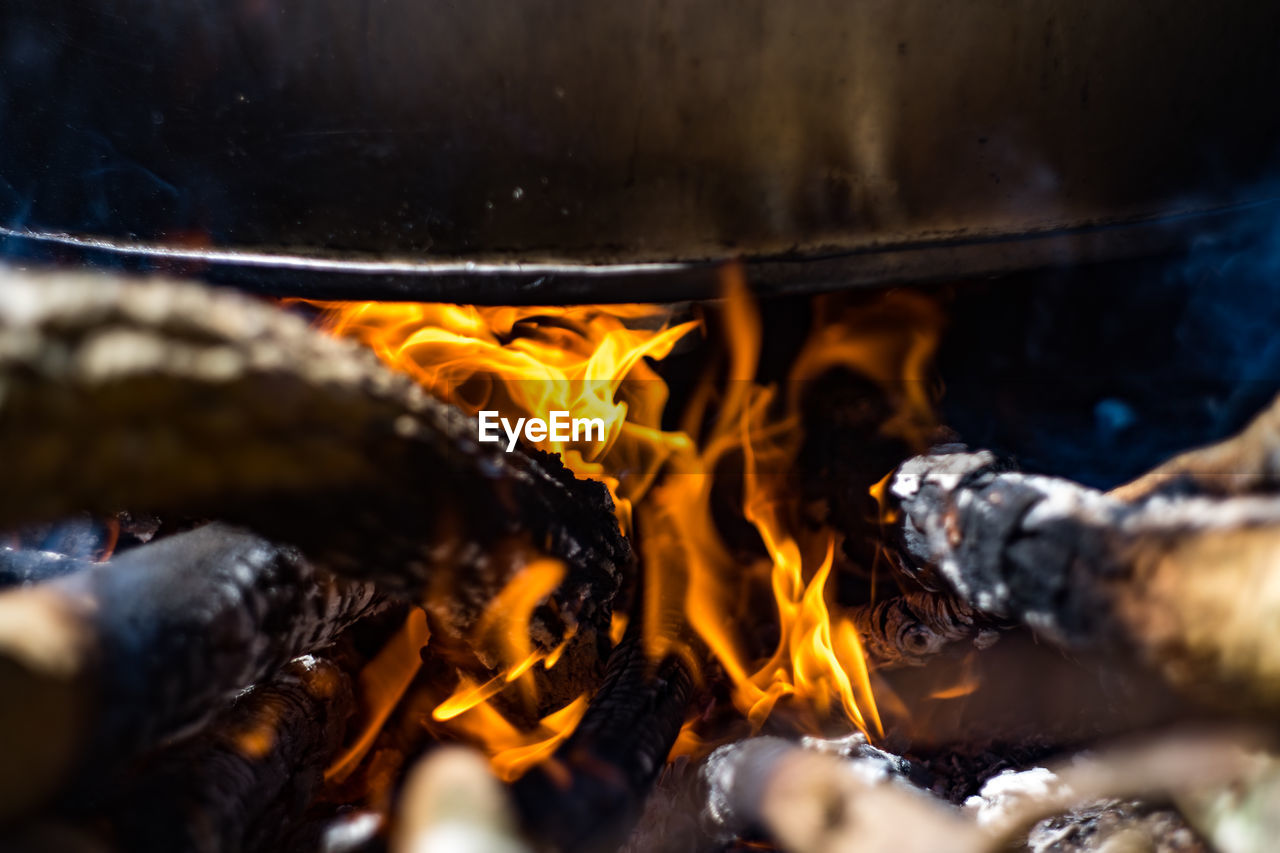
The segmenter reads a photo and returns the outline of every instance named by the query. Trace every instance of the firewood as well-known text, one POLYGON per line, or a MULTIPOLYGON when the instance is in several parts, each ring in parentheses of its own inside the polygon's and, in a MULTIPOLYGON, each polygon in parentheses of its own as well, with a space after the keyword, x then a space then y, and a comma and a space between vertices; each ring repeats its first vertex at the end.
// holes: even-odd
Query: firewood
POLYGON ((1111 495, 1121 500, 1133 502, 1157 493, 1178 490, 1192 490, 1209 494, 1225 495, 1264 491, 1276 491, 1280 486, 1280 397, 1269 406, 1238 434, 1219 443, 1180 454, 1133 481, 1112 491, 1111 495))
POLYGON ((461 635, 497 590, 534 553, 562 559, 569 569, 551 604, 538 610, 534 641, 549 651, 578 623, 607 633, 612 598, 633 560, 603 484, 578 479, 550 454, 477 442, 477 422, 382 365, 372 353, 349 341, 334 340, 278 306, 194 284, 158 279, 135 281, 105 275, 29 274, 0 268, 0 466, 7 484, 0 498, 0 528, 85 510, 107 514, 123 509, 218 518, 251 527, 274 541, 296 544, 315 564, 342 573, 417 592, 440 587, 451 592, 450 625, 461 635))
POLYGON ((547 763, 535 767, 514 783, 513 792, 527 833, 551 849, 582 851, 617 849, 632 828, 680 730, 693 687, 687 663, 674 655, 655 665, 645 653, 637 621, 610 656, 606 677, 576 730, 547 763))
MULTIPOLYGON (((1175 729, 1100 747, 1046 767, 1017 773, 1008 772, 987 780, 981 793, 967 801, 964 808, 986 835, 986 849, 1007 849, 1009 844, 1036 837, 1043 821, 1061 815, 1067 825, 1082 812, 1101 804, 1137 800, 1147 812, 1151 807, 1201 798, 1208 792, 1238 787, 1255 776, 1269 761, 1264 754, 1274 738, 1264 731, 1243 728, 1175 729), (1031 784, 1019 781, 1031 776, 1031 784)), ((1145 829, 1131 820, 1128 826, 1114 827, 1119 831, 1145 829)))
POLYGON ((293 661, 268 681, 245 692, 203 732, 152 755, 97 807, 101 817, 90 822, 107 826, 105 836, 114 849, 122 851, 164 850, 168 853, 217 853, 221 851, 273 851, 321 786, 324 766, 337 752, 353 705, 350 680, 340 667, 324 659, 305 657, 293 661))
POLYGON ((1133 504, 1062 479, 1010 471, 987 452, 970 453, 954 446, 905 462, 888 487, 901 519, 894 527, 901 570, 925 586, 948 591, 979 613, 995 618, 1019 620, 1042 636, 1070 647, 1089 646, 1136 652, 1199 699, 1213 701, 1225 695, 1236 709, 1280 707, 1280 556, 1280 497, 1253 495, 1219 497, 1157 495, 1133 504))
POLYGON ((954 809, 875 766, 869 766, 828 753, 810 751, 777 737, 756 737, 720 748, 709 758, 703 770, 708 790, 707 816, 726 841, 762 828, 771 840, 792 853, 818 853, 836 850, 880 851, 902 853, 936 853, 941 850, 970 853, 983 850, 982 833, 954 809))
POLYGON ((62 578, 0 593, 0 694, 9 699, 0 706, 0 815, 12 815, 34 806, 67 781, 98 780, 141 750, 204 725, 239 691, 259 681, 287 661, 330 643, 346 626, 380 606, 381 598, 370 583, 335 578, 309 565, 296 551, 218 523, 130 550, 111 561, 62 578))
POLYGON ((900 666, 920 666, 953 644, 967 641, 980 650, 989 646, 999 638, 997 623, 977 613, 968 605, 952 596, 921 590, 914 590, 850 609, 848 613, 856 628, 869 663, 880 668, 900 666))
POLYGON ((1017 849, 1031 853, 1166 853, 1214 853, 1176 809, 1166 806, 1157 806, 1138 800, 1119 800, 1109 799, 1074 808, 1064 814, 1040 821, 1028 834, 1025 843, 1017 849))
POLYGON ((754 737, 716 749, 703 766, 707 824, 719 830, 722 843, 764 832, 767 838, 792 853, 855 849, 861 853, 992 853, 1027 848, 1042 836, 1040 821, 1062 815, 1061 824, 1104 801, 1139 800, 1131 821, 1113 828, 1116 842, 1151 836, 1155 830, 1186 828, 1175 816, 1149 824, 1141 818, 1176 799, 1237 784, 1256 775, 1266 738, 1256 731, 1236 729, 1175 730, 1138 741, 1117 744, 1044 768, 993 777, 961 810, 918 788, 881 758, 846 758, 829 751, 814 751, 776 737, 754 737))
POLYGON ((477 752, 460 746, 445 746, 429 753, 411 770, 398 803, 391 841, 391 853, 529 853, 530 849, 520 837, 513 803, 508 792, 490 770, 487 760, 477 752))

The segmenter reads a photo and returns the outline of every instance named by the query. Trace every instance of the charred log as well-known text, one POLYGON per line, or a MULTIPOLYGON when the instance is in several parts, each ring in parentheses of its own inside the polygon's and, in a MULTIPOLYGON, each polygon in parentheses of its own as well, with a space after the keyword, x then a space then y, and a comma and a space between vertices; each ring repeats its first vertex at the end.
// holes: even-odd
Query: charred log
POLYGON ((804 853, 832 850, 898 851, 902 853, 930 853, 947 850, 975 853, 982 849, 980 831, 944 803, 900 780, 877 760, 848 759, 831 754, 807 750, 779 738, 757 736, 717 749, 702 768, 708 794, 707 817, 724 841, 761 832, 787 850, 804 853))
POLYGON ((351 684, 341 669, 328 661, 302 657, 278 673, 272 680, 245 693, 204 732, 150 757, 105 805, 108 843, 118 851, 162 850, 177 853, 213 853, 217 851, 273 851, 321 786, 324 767, 339 748, 352 706, 351 684))
POLYGON ((623 841, 641 812, 645 800, 679 732, 692 691, 692 679, 684 660, 671 656, 655 666, 646 656, 638 627, 634 626, 610 656, 607 674, 578 728, 547 763, 534 768, 514 784, 513 791, 527 833, 556 850, 615 850, 623 841))
POLYGON ((998 623, 974 611, 972 607, 949 595, 924 591, 911 591, 870 604, 851 608, 848 612, 858 632, 869 662, 879 667, 920 666, 954 643, 967 642, 980 649, 988 647, 998 639, 998 623))
POLYGON ((0 801, 7 814, 32 806, 70 778, 96 780, 138 752, 208 722, 239 691, 259 681, 292 658, 327 645, 350 623, 380 606, 371 584, 335 578, 311 566, 296 552, 233 528, 215 524, 133 549, 117 559, 47 583, 0 594, 0 694, 21 699, 0 705, 0 751, 7 757, 0 769, 0 801))
POLYGON ((538 610, 534 639, 549 649, 580 621, 607 629, 611 600, 632 557, 603 484, 579 480, 548 453, 477 443, 476 422, 381 365, 370 351, 325 335, 278 308, 228 292, 164 280, 133 282, 100 276, 38 276, 0 271, 0 463, 7 485, 0 497, 0 527, 86 510, 110 513, 122 508, 222 518, 302 548, 310 560, 335 571, 402 588, 449 586, 455 605, 450 616, 460 633, 532 552, 563 559, 569 570, 551 605, 538 610))
POLYGON ((1074 809, 1062 815, 1046 819, 1032 829, 1020 849, 1029 853, 1103 853, 1116 850, 1150 851, 1154 853, 1211 853, 1211 849, 1175 809, 1134 800, 1107 800, 1074 809))
POLYGON ((951 447, 906 462, 894 476, 889 490, 902 516, 895 530, 901 569, 927 587, 949 590, 977 612, 998 619, 1015 619, 1062 645, 1135 650, 1174 681, 1211 700, 1217 688, 1230 687, 1239 707, 1247 697, 1268 708, 1280 703, 1280 639, 1274 634, 1280 611, 1274 568, 1280 558, 1280 499, 1261 496, 1214 497, 1157 495, 1134 504, 1063 480, 1008 470, 989 453, 951 447))

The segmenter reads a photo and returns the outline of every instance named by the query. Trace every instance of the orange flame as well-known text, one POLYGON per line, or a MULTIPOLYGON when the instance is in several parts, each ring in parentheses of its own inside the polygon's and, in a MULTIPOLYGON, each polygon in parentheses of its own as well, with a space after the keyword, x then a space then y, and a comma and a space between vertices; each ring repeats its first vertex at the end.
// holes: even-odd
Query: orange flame
MULTIPOLYGON (((734 706, 757 728, 784 702, 800 725, 815 731, 835 708, 863 732, 883 733, 862 649, 852 621, 828 606, 826 585, 834 566, 836 540, 830 535, 815 536, 800 523, 792 474, 801 439, 797 385, 835 366, 849 367, 881 384, 897 406, 884 431, 919 443, 933 422, 925 375, 940 322, 934 304, 920 297, 891 294, 876 305, 818 325, 795 363, 788 400, 755 382, 762 326, 737 265, 725 270, 725 318, 730 331, 726 382, 709 372, 692 396, 680 432, 661 429, 668 388, 645 359, 662 360, 698 323, 672 323, 668 309, 641 305, 519 308, 418 304, 328 303, 324 321, 332 333, 360 338, 390 365, 409 373, 436 395, 467 410, 498 409, 505 417, 543 417, 556 410, 604 420, 607 438, 600 444, 541 441, 578 474, 604 480, 614 495, 622 528, 635 538, 645 572, 642 628, 650 656, 683 655, 696 669, 697 647, 708 650, 731 681, 734 706), (759 535, 760 556, 747 559, 725 542, 712 515, 712 496, 719 470, 740 461, 741 516, 759 535), (760 659, 750 652, 751 600, 765 590, 773 595, 779 635, 772 654, 760 659)), ((475 628, 476 638, 502 663, 497 674, 481 682, 461 672, 457 689, 433 710, 431 725, 485 746, 502 778, 513 778, 551 753, 576 726, 586 708, 586 696, 541 719, 533 731, 521 731, 489 702, 514 683, 531 696, 533 666, 554 667, 564 646, 547 653, 530 645, 528 626, 533 609, 559 584, 564 568, 553 561, 533 562, 508 583, 475 628)), ((687 749, 704 743, 688 726, 679 741, 687 749)), ((616 614, 610 633, 616 643, 626 625, 625 614, 616 614)))
POLYGON ((667 398, 667 386, 644 360, 666 358, 677 341, 697 327, 693 322, 668 326, 669 312, 660 306, 632 305, 548 307, 498 307, 369 302, 365 303, 329 303, 325 323, 331 334, 355 337, 371 347, 386 363, 415 377, 427 390, 472 414, 491 408, 508 417, 547 417, 551 411, 568 411, 573 418, 600 418, 605 424, 604 442, 540 441, 539 448, 560 454, 565 465, 579 475, 603 480, 613 494, 624 532, 629 532, 632 502, 641 499, 668 455, 691 447, 686 435, 662 431, 660 422, 667 398))

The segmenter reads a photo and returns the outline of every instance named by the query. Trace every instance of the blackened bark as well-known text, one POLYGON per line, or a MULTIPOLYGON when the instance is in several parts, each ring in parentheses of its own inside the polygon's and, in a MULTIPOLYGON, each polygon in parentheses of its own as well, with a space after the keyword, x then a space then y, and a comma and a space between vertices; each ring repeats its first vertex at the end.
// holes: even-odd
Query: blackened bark
POLYGON ((639 629, 634 626, 611 655, 605 681, 593 699, 579 727, 547 763, 532 769, 512 786, 528 834, 554 849, 578 851, 616 850, 627 837, 680 730, 692 691, 692 680, 684 661, 673 656, 656 665, 646 657, 639 629))
POLYGON ((1133 503, 1061 479, 1011 471, 988 452, 969 452, 954 446, 907 461, 894 476, 889 491, 901 518, 893 529, 900 568, 925 586, 948 590, 981 615, 1021 621, 1042 636, 1069 647, 1095 647, 1136 654, 1198 700, 1227 705, 1236 713, 1280 708, 1280 651, 1273 639, 1280 614, 1280 593, 1274 580, 1280 560, 1280 495, 1152 495, 1133 503))
POLYGON ((339 748, 353 705, 350 680, 340 668, 322 659, 302 658, 291 663, 269 681, 244 693, 202 733, 153 755, 102 805, 111 845, 116 850, 197 853, 273 851, 323 785, 323 770, 339 748))
POLYGON ((370 583, 337 578, 308 564, 297 552, 219 523, 145 545, 68 577, 0 594, 0 694, 21 699, 5 703, 0 728, 0 752, 10 758, 0 766, 0 807, 9 814, 33 805, 69 779, 96 783, 126 759, 167 739, 203 726, 239 691, 259 681, 291 659, 329 644, 348 625, 379 607, 381 599, 370 583))
POLYGON ((549 650, 576 624, 607 632, 612 598, 633 562, 606 489, 599 482, 579 480, 550 454, 478 443, 476 421, 435 398, 352 342, 333 339, 275 305, 189 283, 64 274, 39 276, 0 269, 0 465, 7 483, 0 497, 0 528, 89 509, 104 513, 125 509, 221 519, 253 528, 274 541, 298 545, 313 562, 343 574, 375 580, 387 587, 447 593, 453 603, 450 624, 461 634, 518 566, 540 553, 561 559, 569 569, 551 604, 538 611, 533 638, 549 650))
POLYGON ((976 648, 985 648, 998 640, 1000 623, 975 612, 970 606, 948 594, 923 591, 910 591, 866 605, 850 608, 848 613, 858 631, 868 661, 876 667, 921 666, 954 643, 969 642, 976 648))

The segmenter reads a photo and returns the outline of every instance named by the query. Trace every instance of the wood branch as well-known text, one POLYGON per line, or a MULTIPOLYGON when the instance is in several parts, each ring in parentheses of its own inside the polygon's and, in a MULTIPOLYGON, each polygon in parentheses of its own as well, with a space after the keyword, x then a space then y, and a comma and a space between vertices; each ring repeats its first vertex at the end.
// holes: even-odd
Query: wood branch
MULTIPOLYGON (((1141 814, 1154 813, 1153 806, 1198 792, 1217 791, 1250 778, 1265 761, 1257 752, 1267 741, 1254 730, 1223 729, 1171 732, 1079 756, 1055 766, 993 777, 962 811, 917 788, 881 758, 845 758, 830 752, 816 752, 775 737, 751 738, 717 749, 702 769, 707 795, 706 820, 720 830, 722 844, 763 830, 769 839, 790 852, 856 850, 860 853, 993 853, 1015 849, 1056 850, 1070 847, 1028 846, 1042 840, 1039 822, 1061 815, 1060 826, 1102 801, 1139 800, 1141 814)), ((1142 826, 1136 821, 1125 828, 1129 839, 1161 828, 1161 821, 1142 826)))
POLYGON ((1112 491, 1111 495, 1118 499, 1133 502, 1163 492, 1192 490, 1208 494, 1228 495, 1262 491, 1276 491, 1280 486, 1280 397, 1261 413, 1239 434, 1217 444, 1183 453, 1135 480, 1112 491))
POLYGON ((353 704, 350 680, 338 666, 326 660, 306 657, 291 662, 269 681, 244 693, 202 733, 150 756, 97 809, 101 817, 91 822, 108 826, 105 836, 114 849, 122 851, 161 850, 176 853, 211 853, 215 851, 272 851, 301 815, 322 784, 324 766, 338 751, 353 704))
POLYGON ((549 761, 534 768, 514 784, 513 791, 527 833, 547 846, 562 850, 616 850, 631 830, 679 732, 692 691, 692 680, 684 660, 673 656, 656 665, 645 654, 639 626, 635 623, 611 655, 605 680, 595 695, 580 725, 549 761))
POLYGON ((878 763, 867 764, 828 753, 809 751, 781 738, 757 736, 714 751, 703 769, 708 791, 707 818, 720 829, 724 841, 750 834, 754 828, 766 831, 769 838, 791 853, 817 853, 834 850, 856 850, 868 853, 935 853, 940 850, 974 853, 982 848, 982 836, 977 827, 949 806, 885 772, 878 763))
POLYGON ((329 644, 347 625, 381 605, 372 584, 336 578, 312 567, 295 551, 217 523, 133 549, 114 560, 53 581, 0 593, 0 695, 16 699, 0 706, 0 809, 8 816, 35 805, 69 779, 101 781, 105 774, 138 752, 208 722, 239 691, 259 681, 292 658, 329 644))
POLYGON ((1110 799, 1075 808, 1061 815, 1046 819, 1033 828, 1019 849, 1031 853, 1138 853, 1214 853, 1175 808, 1154 805, 1138 800, 1116 800, 1110 799))
POLYGON ((895 530, 901 569, 926 586, 948 589, 976 611, 996 618, 1013 618, 1062 645, 1134 649, 1198 699, 1215 701, 1227 687, 1229 702, 1239 710, 1249 707, 1280 708, 1280 588, 1274 567, 1280 564, 1280 498, 1261 496, 1210 497, 1157 495, 1135 505, 1061 479, 1008 471, 991 454, 950 447, 906 462, 893 477, 889 491, 901 515, 895 530))
POLYGON ((161 280, 133 281, 101 275, 30 275, 0 268, 0 465, 7 485, 0 497, 0 527, 87 510, 109 513, 122 508, 220 518, 254 528, 274 541, 293 543, 324 568, 404 588, 447 587, 455 604, 447 616, 460 635, 531 552, 563 559, 569 570, 551 605, 538 609, 534 640, 549 650, 578 622, 607 631, 611 600, 632 560, 603 484, 576 479, 554 456, 522 448, 508 454, 494 444, 479 444, 475 420, 426 394, 407 377, 391 372, 355 343, 332 339, 274 305, 188 283, 161 280))
POLYGON ((976 612, 965 603, 949 595, 921 590, 913 590, 871 604, 850 608, 847 612, 856 628, 869 663, 877 667, 920 666, 953 644, 967 642, 979 649, 987 648, 998 639, 998 624, 976 612))
POLYGON ((392 853, 527 853, 530 849, 520 837, 514 806, 508 791, 492 773, 488 761, 476 751, 460 746, 445 746, 431 752, 417 763, 408 776, 398 804, 390 846, 392 853))

